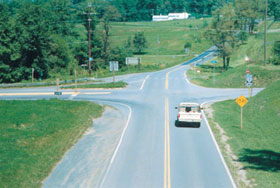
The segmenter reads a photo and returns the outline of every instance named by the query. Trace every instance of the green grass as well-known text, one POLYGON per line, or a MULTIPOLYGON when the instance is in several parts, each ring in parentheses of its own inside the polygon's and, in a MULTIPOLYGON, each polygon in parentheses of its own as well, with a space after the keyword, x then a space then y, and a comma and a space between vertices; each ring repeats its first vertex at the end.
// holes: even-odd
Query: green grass
POLYGON ((194 83, 206 87, 229 88, 244 88, 246 87, 245 83, 246 79, 245 77, 247 68, 249 69, 251 74, 253 74, 253 87, 264 87, 273 82, 280 79, 280 66, 268 65, 265 66, 252 64, 246 65, 242 65, 232 68, 227 71, 223 72, 221 66, 216 66, 215 70, 214 79, 213 76, 213 66, 210 62, 200 66, 194 70, 190 70, 187 72, 188 78, 194 83), (197 70, 200 70, 200 73, 197 73, 197 70))
MULTIPOLYGON (((215 74, 215 86, 213 83, 213 65, 209 62, 205 63, 205 64, 198 67, 194 70, 189 70, 187 74, 191 81, 196 84, 207 87, 213 87, 224 88, 228 87, 232 88, 245 87, 245 73, 247 68, 249 68, 251 74, 253 75, 254 79, 253 83, 255 87, 264 87, 268 84, 276 80, 280 79, 280 66, 277 66, 270 64, 263 66, 263 36, 259 34, 255 34, 257 35, 250 36, 249 40, 244 44, 237 48, 231 57, 230 66, 229 71, 222 71, 222 58, 216 58, 217 62, 215 74), (245 62, 245 56, 248 56, 250 60, 249 62, 245 62), (196 72, 200 69, 200 73, 196 72)), ((269 33, 268 36, 267 59, 269 64, 269 59, 272 58, 272 52, 273 42, 280 38, 280 33, 269 33)))
POLYGON ((277 22, 273 22, 272 27, 271 25, 270 29, 280 29, 280 21, 275 21, 277 22))
MULTIPOLYGON (((124 81, 120 81, 118 82, 105 83, 97 84, 93 84, 77 85, 78 90, 79 89, 86 88, 123 88, 127 86, 127 83, 123 82, 124 81)), ((64 86, 60 88, 64 89, 73 89, 76 87, 74 86, 64 86)))
MULTIPOLYGON (((240 129, 240 107, 236 104, 234 100, 230 100, 216 103, 212 105, 214 112, 214 121, 218 123, 225 131, 227 135, 231 138, 228 142, 232 149, 234 154, 238 156, 238 160, 243 164, 249 178, 256 180, 257 187, 264 188, 275 188, 280 187, 280 144, 279 139, 280 131, 279 127, 280 113, 280 100, 279 96, 280 90, 280 81, 276 81, 261 92, 257 96, 250 98, 248 103, 244 108, 244 115, 243 130, 240 129)), ((215 136, 219 138, 219 135, 215 136)), ((245 187, 244 185, 239 187, 245 187)))
POLYGON ((0 101, 0 183, 0 187, 8 188, 13 187, 41 187, 42 180, 48 176, 52 169, 70 147, 74 145, 83 134, 92 124, 92 119, 100 116, 103 111, 102 107, 96 104, 88 102, 79 102, 55 100, 41 100, 37 101, 0 101))
POLYGON ((184 20, 161 22, 132 22, 112 23, 112 30, 110 38, 113 47, 122 46, 127 40, 129 36, 133 39, 133 37, 136 32, 144 32, 146 38, 148 42, 148 48, 144 51, 148 55, 157 55, 157 51, 159 55, 177 55, 184 54, 184 44, 188 41, 192 43, 192 53, 200 53, 210 47, 210 44, 203 36, 206 26, 210 23, 211 19, 187 19, 189 20, 184 20), (159 37, 160 44, 156 43, 159 37))

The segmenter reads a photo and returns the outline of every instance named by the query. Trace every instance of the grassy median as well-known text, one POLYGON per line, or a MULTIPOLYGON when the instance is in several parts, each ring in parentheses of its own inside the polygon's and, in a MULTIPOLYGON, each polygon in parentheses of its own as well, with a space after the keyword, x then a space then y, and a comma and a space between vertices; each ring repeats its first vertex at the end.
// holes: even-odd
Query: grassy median
MULTIPOLYGON (((233 159, 233 161, 237 161, 241 163, 243 167, 247 172, 247 176, 251 183, 256 185, 261 188, 275 188, 280 187, 279 179, 280 179, 280 127, 279 119, 280 121, 280 100, 279 96, 280 90, 280 80, 270 85, 256 96, 249 99, 249 101, 244 108, 244 119, 243 123, 244 127, 241 131, 240 126, 240 107, 236 104, 234 100, 230 100, 213 104, 212 107, 214 110, 214 121, 217 122, 229 138, 227 142, 238 159, 233 159)), ((222 139, 216 126, 211 125, 219 141, 223 140, 222 139)), ((225 147, 224 149, 224 154, 226 159, 230 157, 226 155, 225 147)), ((240 182, 240 187, 248 187, 240 182)), ((236 169, 234 169, 234 173, 236 176, 236 169)), ((220 146, 225 144, 220 142, 220 146)))
POLYGON ((0 183, 0 187, 41 187, 42 180, 48 176, 54 166, 62 157, 67 150, 74 145, 83 134, 92 124, 92 119, 101 115, 103 111, 102 107, 96 104, 88 102, 81 102, 54 100, 40 100, 38 101, 0 101, 0 183))
MULTIPOLYGON (((120 81, 118 82, 105 83, 95 84, 91 84, 77 85, 77 88, 80 89, 85 89, 89 88, 87 89, 96 88, 104 88, 108 89, 115 88, 123 88, 127 86, 127 83, 123 82, 124 81, 120 81)), ((73 85, 69 86, 63 86, 60 88, 65 89, 73 89, 76 87, 73 85)))

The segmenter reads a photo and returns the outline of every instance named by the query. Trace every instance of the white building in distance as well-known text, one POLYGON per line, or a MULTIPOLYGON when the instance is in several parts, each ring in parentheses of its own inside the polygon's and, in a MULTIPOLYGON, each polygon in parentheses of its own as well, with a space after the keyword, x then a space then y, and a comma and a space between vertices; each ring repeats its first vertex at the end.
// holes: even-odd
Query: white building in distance
POLYGON ((164 21, 175 20, 179 20, 188 19, 190 15, 191 14, 189 14, 185 12, 183 13, 170 13, 167 15, 153 15, 153 21, 164 21))

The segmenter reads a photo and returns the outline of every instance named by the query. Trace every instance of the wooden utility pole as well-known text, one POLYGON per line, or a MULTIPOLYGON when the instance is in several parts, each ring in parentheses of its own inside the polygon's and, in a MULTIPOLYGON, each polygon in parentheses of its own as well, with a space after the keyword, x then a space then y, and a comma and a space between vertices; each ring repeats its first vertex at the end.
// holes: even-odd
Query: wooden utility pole
POLYGON ((266 0, 265 11, 264 27, 264 65, 266 65, 266 50, 267 44, 266 46, 267 42, 267 19, 268 5, 268 0, 266 0))
POLYGON ((34 81, 34 70, 36 69, 32 68, 32 84, 34 81))
POLYGON ((88 31, 89 37, 89 74, 91 77, 91 59, 92 61, 91 54, 91 17, 90 19, 91 12, 90 14, 91 10, 91 4, 89 1, 88 6, 88 22, 89 26, 88 30, 90 31, 88 31))

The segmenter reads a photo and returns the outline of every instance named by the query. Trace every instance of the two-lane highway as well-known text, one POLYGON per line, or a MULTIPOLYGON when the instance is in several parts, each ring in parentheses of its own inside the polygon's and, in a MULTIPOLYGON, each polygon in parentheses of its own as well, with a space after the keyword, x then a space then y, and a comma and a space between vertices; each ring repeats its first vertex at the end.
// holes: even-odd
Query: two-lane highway
MULTIPOLYGON (((235 184, 223 161, 210 133, 207 123, 203 120, 201 128, 180 128, 175 126, 175 122, 177 115, 175 108, 180 102, 196 102, 201 104, 205 102, 239 97, 237 96, 242 95, 247 96, 247 89, 215 89, 199 87, 189 83, 185 75, 185 73, 189 66, 188 62, 166 70, 152 73, 137 74, 121 78, 129 84, 128 88, 121 90, 84 90, 78 94, 74 94, 62 95, 62 99, 98 101, 109 105, 116 104, 114 108, 127 108, 126 115, 126 122, 122 129, 122 133, 115 144, 113 150, 107 154, 108 160, 107 164, 98 168, 103 168, 102 173, 97 179, 88 179, 87 187, 119 188, 144 187, 162 187, 167 188, 174 187, 178 188, 183 187, 205 187, 214 188, 235 187, 235 184)), ((58 165, 44 183, 44 187, 84 187, 79 180, 87 181, 85 177, 91 177, 90 175, 86 176, 82 173, 77 173, 71 177, 71 183, 66 184, 64 174, 68 175, 71 168, 66 168, 62 165, 58 165)), ((1 89, 0 98, 5 99, 33 99, 48 98, 52 96, 18 94, 22 91, 13 89, 12 93, 17 93, 17 96, 8 96, 9 90, 5 90, 6 96, 1 89)), ((72 158, 79 157, 78 163, 83 163, 83 160, 91 160, 88 158, 72 154, 63 159, 60 164, 72 157, 72 158)), ((208 52, 198 57, 194 62, 201 61, 211 58, 208 52)), ((72 163, 73 167, 72 171, 78 171, 79 165, 72 163)), ((53 92, 54 88, 44 89, 44 92, 53 92)), ((23 91, 34 93, 35 89, 31 90, 23 91)), ((40 93, 40 87, 35 91, 40 93)), ((260 90, 255 89, 255 94, 260 90)), ((94 173, 91 170, 87 173, 94 173)), ((85 162, 89 165, 90 161, 85 162)), ((98 158, 98 152, 95 157, 98 158)), ((75 150, 75 145, 72 150, 75 150)))

